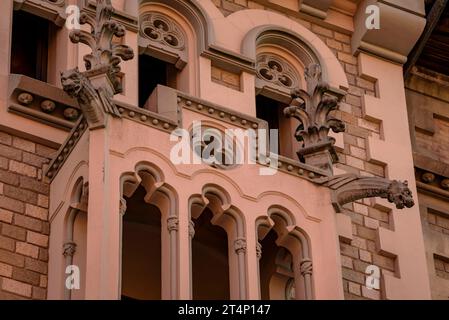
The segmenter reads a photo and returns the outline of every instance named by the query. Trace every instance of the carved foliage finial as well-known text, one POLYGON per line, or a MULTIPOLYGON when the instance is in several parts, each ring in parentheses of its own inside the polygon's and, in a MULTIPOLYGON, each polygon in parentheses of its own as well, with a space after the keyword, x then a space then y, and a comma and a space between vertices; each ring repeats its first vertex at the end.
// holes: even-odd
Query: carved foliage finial
POLYGON ((329 136, 329 131, 331 130, 337 133, 345 131, 345 126, 343 122, 333 117, 330 113, 338 108, 341 97, 330 93, 328 84, 322 82, 321 75, 321 67, 317 64, 311 64, 305 71, 305 76, 307 83, 307 91, 297 88, 292 91, 292 100, 291 105, 284 110, 284 114, 288 117, 292 117, 298 120, 300 124, 296 132, 296 139, 301 142, 301 146, 298 155, 301 161, 306 163, 332 172, 332 163, 338 160, 334 147, 335 139, 329 136))
POLYGON ((86 68, 86 72, 80 72, 78 68, 66 71, 61 73, 61 82, 64 89, 70 96, 77 99, 81 109, 89 125, 90 129, 105 127, 106 123, 106 114, 110 114, 117 117, 121 117, 119 112, 113 101, 113 96, 123 91, 120 79, 120 61, 133 59, 134 55, 133 50, 128 46, 113 43, 113 37, 122 38, 125 34, 125 28, 119 23, 111 19, 114 11, 110 0, 97 0, 97 9, 95 19, 85 12, 81 13, 80 18, 80 25, 90 25, 91 32, 87 32, 83 30, 73 30, 70 34, 70 38, 73 43, 81 43, 85 44, 91 48, 92 52, 84 56, 86 68))
POLYGON ((118 22, 111 19, 114 11, 110 0, 97 0, 96 18, 95 19, 84 12, 80 14, 80 25, 88 24, 91 29, 90 33, 83 30, 73 30, 70 34, 70 38, 73 43, 81 43, 85 44, 91 48, 92 52, 84 56, 86 70, 93 72, 107 73, 113 85, 114 90, 114 94, 121 93, 122 91, 119 75, 121 69, 119 65, 122 60, 126 61, 132 59, 134 56, 133 50, 128 46, 113 43, 113 37, 122 38, 125 34, 125 27, 118 22))

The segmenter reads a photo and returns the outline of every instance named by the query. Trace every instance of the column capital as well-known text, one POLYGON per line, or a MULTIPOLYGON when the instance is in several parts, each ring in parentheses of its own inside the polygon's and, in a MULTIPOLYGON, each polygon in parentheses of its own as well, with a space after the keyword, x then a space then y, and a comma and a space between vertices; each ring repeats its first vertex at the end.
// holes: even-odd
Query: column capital
POLYGON ((167 227, 169 231, 170 232, 174 231, 178 231, 179 229, 179 221, 178 217, 169 217, 167 220, 167 227))
POLYGON ((189 222, 189 236, 192 240, 194 238, 195 234, 195 224, 191 219, 189 222))
POLYGON ((66 257, 73 257, 76 251, 76 248, 77 246, 75 242, 65 242, 63 246, 63 256, 66 257))
POLYGON ((127 204, 125 199, 123 198, 120 199, 119 208, 120 215, 122 218, 125 214, 127 209, 127 204))
POLYGON ((259 241, 258 243, 257 241, 256 246, 256 255, 259 260, 261 259, 262 255, 262 246, 259 241))
POLYGON ((239 238, 234 241, 234 249, 237 254, 244 253, 246 253, 247 246, 246 239, 242 238, 239 238))
POLYGON ((313 269, 313 264, 311 260, 307 258, 304 258, 300 263, 300 271, 301 275, 305 276, 306 275, 312 275, 313 269))

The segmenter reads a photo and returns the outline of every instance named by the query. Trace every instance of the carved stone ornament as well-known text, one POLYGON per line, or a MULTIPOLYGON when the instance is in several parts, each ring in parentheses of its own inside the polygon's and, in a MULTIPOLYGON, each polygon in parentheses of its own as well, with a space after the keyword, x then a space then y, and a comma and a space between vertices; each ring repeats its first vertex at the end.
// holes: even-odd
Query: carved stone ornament
POLYGON ((178 24, 168 17, 162 15, 154 12, 144 13, 140 18, 140 35, 143 37, 148 39, 152 42, 159 43, 163 45, 167 46, 180 51, 185 49, 185 41, 183 33, 181 27, 178 26, 178 24))
POLYGON ((411 191, 408 187, 408 181, 403 182, 394 180, 392 181, 385 178, 377 177, 360 177, 354 174, 347 174, 324 178, 317 182, 334 190, 333 197, 333 206, 338 213, 343 211, 342 205, 366 198, 379 197, 387 199, 390 203, 394 203, 397 209, 410 208, 414 206, 413 196, 411 191))
POLYGON ((122 218, 125 214, 127 209, 127 204, 125 199, 123 198, 121 198, 119 204, 119 211, 122 218))
POLYGON ((296 72, 294 67, 292 66, 286 61, 273 55, 267 54, 263 54, 258 56, 256 69, 258 77, 266 81, 285 88, 290 89, 297 87, 299 83, 299 78, 296 72))
POLYGON ((234 241, 234 249, 237 254, 245 253, 247 248, 247 246, 246 239, 240 238, 234 241))
POLYGON ((307 83, 307 91, 300 89, 294 89, 291 94, 293 99, 290 106, 284 109, 284 114, 288 117, 292 117, 296 119, 300 122, 296 132, 296 138, 301 144, 300 150, 297 153, 300 160, 305 163, 332 173, 332 164, 338 161, 338 157, 334 149, 335 139, 329 136, 329 130, 339 133, 345 131, 345 126, 343 122, 333 117, 330 113, 338 109, 342 96, 330 93, 329 89, 329 85, 321 81, 321 67, 316 64, 311 64, 305 71, 305 75, 307 83))
POLYGON ((191 219, 189 222, 189 236, 192 240, 194 238, 195 234, 195 224, 191 219))
POLYGON ((68 242, 63 245, 63 256, 66 257, 73 257, 76 251, 76 247, 77 247, 76 243, 72 242, 68 242))
POLYGON ((179 227, 179 219, 176 217, 169 217, 167 220, 167 227, 169 232, 176 231, 178 231, 179 227))
POLYGON ((63 88, 70 96, 77 99, 81 109, 91 129, 105 126, 106 118, 106 114, 110 114, 117 117, 122 117, 112 100, 114 95, 122 92, 120 76, 120 65, 121 60, 131 60, 134 56, 133 50, 130 47, 112 42, 114 37, 122 38, 125 34, 125 29, 120 23, 112 20, 112 15, 114 10, 111 4, 111 0, 97 0, 97 9, 95 19, 90 16, 86 13, 80 13, 80 25, 88 24, 91 29, 90 33, 83 30, 73 30, 70 34, 70 38, 73 43, 82 43, 87 45, 92 49, 91 53, 84 56, 86 68, 86 72, 80 72, 78 68, 61 73, 61 80, 63 88))
POLYGON ((256 244, 256 255, 259 260, 262 256, 262 246, 258 241, 256 244))
POLYGON ((313 269, 313 265, 311 260, 309 259, 305 259, 300 262, 300 271, 301 275, 312 275, 313 269))

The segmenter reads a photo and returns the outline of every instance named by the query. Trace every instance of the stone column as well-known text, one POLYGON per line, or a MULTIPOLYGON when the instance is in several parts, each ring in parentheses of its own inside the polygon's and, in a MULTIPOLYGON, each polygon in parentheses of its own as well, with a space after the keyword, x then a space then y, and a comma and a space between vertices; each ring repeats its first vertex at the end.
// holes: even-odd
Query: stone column
MULTIPOLYGON (((73 264, 73 257, 76 252, 76 243, 72 242, 65 242, 63 246, 63 255, 65 258, 65 266, 66 268, 71 265, 73 264)), ((64 299, 67 300, 71 300, 71 290, 67 288, 65 281, 63 281, 64 289, 64 299)), ((65 275, 65 271, 64 269, 64 273, 65 275)))
POLYGON ((238 259, 238 270, 239 292, 239 299, 243 300, 246 299, 246 274, 245 259, 247 248, 247 244, 246 239, 242 238, 239 238, 234 241, 234 249, 238 259))
POLYGON ((167 220, 167 229, 169 233, 170 243, 170 249, 169 247, 170 255, 170 297, 172 300, 177 299, 177 290, 178 266, 177 261, 178 249, 177 242, 179 227, 179 221, 178 217, 174 216, 170 216, 167 220))

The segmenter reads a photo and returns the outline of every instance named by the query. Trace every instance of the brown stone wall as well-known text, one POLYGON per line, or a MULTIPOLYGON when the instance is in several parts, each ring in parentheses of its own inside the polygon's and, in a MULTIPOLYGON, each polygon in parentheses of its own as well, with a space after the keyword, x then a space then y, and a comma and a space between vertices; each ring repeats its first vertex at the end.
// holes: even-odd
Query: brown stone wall
MULTIPOLYGON (((371 136, 378 138, 382 136, 380 124, 364 119, 362 113, 362 99, 363 95, 377 96, 375 82, 366 79, 359 76, 358 59, 351 54, 350 36, 301 19, 289 10, 279 12, 300 23, 321 38, 335 54, 345 71, 350 85, 348 93, 336 116, 345 122, 347 129, 344 135, 344 149, 339 151, 340 163, 336 166, 343 170, 369 176, 385 176, 385 167, 381 164, 368 160, 367 147, 367 138, 371 136)), ((367 200, 348 205, 346 214, 351 216, 354 240, 349 244, 341 242, 341 248, 342 268, 345 299, 382 299, 382 290, 368 290, 365 286, 367 265, 377 265, 383 274, 396 274, 396 259, 385 256, 378 252, 375 244, 377 229, 381 226, 387 228, 391 228, 389 221, 389 209, 371 205, 371 201, 367 200)), ((247 0, 212 0, 225 15, 248 8, 275 11, 280 6, 265 7, 259 3, 247 0)))
POLYGON ((447 280, 449 280, 449 259, 439 256, 435 255, 434 258, 435 269, 437 276, 447 280))
POLYGON ((416 142, 417 147, 421 152, 425 153, 433 158, 444 163, 449 164, 449 119, 445 118, 432 118, 434 134, 429 134, 418 130, 415 132, 416 142))
POLYGON ((39 144, 0 131, 0 299, 46 299, 49 231, 48 213, 49 197, 49 185, 42 181, 43 168, 55 150, 39 144))

